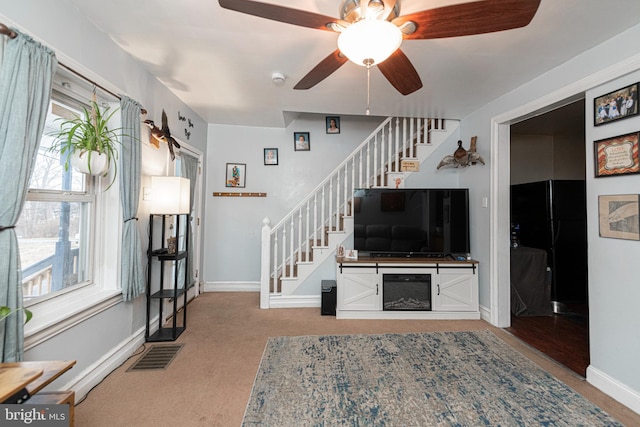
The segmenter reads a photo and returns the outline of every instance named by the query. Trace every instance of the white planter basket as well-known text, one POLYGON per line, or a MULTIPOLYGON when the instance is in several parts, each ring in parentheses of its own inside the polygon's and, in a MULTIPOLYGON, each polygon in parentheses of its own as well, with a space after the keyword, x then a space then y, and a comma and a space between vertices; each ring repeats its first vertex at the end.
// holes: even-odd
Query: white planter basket
POLYGON ((71 164, 74 169, 82 173, 93 175, 104 175, 109 169, 108 155, 94 151, 84 151, 74 151, 71 155, 71 164))

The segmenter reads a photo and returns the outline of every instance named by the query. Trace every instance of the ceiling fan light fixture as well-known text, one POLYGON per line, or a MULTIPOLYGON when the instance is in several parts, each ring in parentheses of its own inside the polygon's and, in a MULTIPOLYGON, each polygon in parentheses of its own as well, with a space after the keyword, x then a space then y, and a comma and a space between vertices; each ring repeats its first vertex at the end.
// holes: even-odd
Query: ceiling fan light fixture
POLYGON ((399 48, 403 37, 402 33, 398 27, 389 21, 370 19, 363 19, 354 23, 341 32, 338 38, 338 48, 348 59, 360 66, 375 65, 384 61, 399 48))

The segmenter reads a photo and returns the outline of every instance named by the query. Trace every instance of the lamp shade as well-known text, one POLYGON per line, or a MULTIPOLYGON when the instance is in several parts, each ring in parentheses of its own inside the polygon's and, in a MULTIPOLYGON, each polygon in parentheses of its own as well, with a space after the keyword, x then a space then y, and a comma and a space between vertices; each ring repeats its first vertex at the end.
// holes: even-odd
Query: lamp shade
POLYGON ((399 28, 391 22, 375 19, 363 19, 352 24, 342 31, 338 38, 338 48, 348 59, 357 64, 362 66, 369 65, 374 65, 382 62, 398 49, 402 41, 402 34, 399 28))
POLYGON ((190 180, 186 178, 174 176, 152 176, 152 193, 151 214, 186 214, 190 213, 190 180))

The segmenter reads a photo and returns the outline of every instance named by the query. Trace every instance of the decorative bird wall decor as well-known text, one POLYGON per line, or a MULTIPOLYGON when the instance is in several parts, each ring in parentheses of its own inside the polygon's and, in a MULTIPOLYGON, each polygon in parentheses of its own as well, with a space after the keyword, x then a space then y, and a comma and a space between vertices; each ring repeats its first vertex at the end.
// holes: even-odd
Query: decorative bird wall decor
MULTIPOLYGON (((157 127, 152 120, 144 120, 143 123, 151 129, 151 138, 156 140, 156 142, 163 142, 167 143, 170 152, 171 160, 175 160, 174 145, 178 150, 180 147, 180 145, 171 135, 166 114, 163 108, 162 115, 162 127, 160 128, 157 127)), ((155 144, 153 145, 159 146, 159 144, 155 144)))
POLYGON ((458 142, 458 146, 453 155, 448 155, 443 158, 437 166, 437 169, 448 166, 457 167, 466 167, 475 164, 479 162, 484 165, 485 163, 483 158, 475 150, 477 137, 473 136, 471 140, 471 147, 469 151, 463 148, 461 139, 458 142))
POLYGON ((154 146, 155 148, 159 148, 160 144, 160 141, 162 137, 162 133, 159 128, 157 128, 152 120, 143 120, 143 124, 150 128, 151 130, 150 140, 150 144, 154 146))

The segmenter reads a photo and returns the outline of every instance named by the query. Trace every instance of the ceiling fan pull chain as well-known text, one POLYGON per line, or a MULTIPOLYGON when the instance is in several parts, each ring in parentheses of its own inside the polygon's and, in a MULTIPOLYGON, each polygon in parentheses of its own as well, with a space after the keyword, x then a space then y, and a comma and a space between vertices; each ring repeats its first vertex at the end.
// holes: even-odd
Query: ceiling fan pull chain
POLYGON ((365 113, 366 116, 370 115, 370 74, 371 64, 369 63, 368 62, 366 66, 367 70, 367 107, 365 113))

